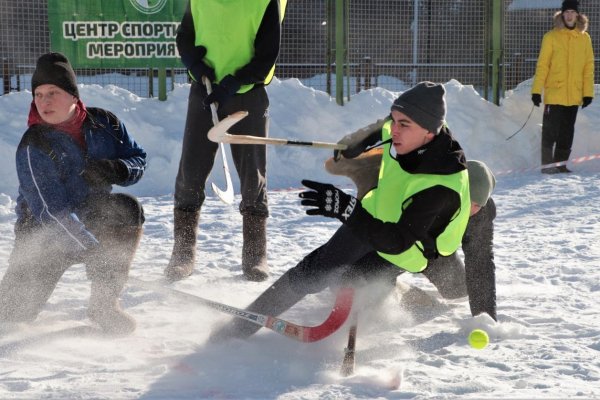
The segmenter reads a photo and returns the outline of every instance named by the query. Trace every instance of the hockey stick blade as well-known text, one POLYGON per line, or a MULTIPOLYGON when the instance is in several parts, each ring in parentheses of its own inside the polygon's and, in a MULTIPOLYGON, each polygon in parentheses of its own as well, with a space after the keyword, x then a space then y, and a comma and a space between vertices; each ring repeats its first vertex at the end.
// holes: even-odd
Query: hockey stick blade
MULTIPOLYGON (((224 203, 229 205, 233 204, 234 198, 234 194, 231 176, 227 161, 225 148, 222 143, 219 145, 222 158, 223 169, 225 174, 226 186, 225 191, 220 190, 214 182, 211 183, 212 188, 215 193, 224 203)), ((217 111, 215 104, 211 102, 210 106, 213 122, 213 126, 216 126, 219 122, 217 111)), ((212 85, 209 79, 205 75, 201 78, 207 90, 207 94, 212 94, 212 85)))
POLYGON ((275 138, 262 137, 246 135, 233 135, 228 133, 229 128, 247 116, 249 112, 243 111, 238 111, 228 116, 220 121, 211 128, 208 133, 209 140, 219 143, 242 144, 267 145, 281 145, 302 146, 329 149, 343 150, 347 149, 347 145, 334 143, 321 142, 299 141, 275 138))
POLYGON ((234 194, 232 181, 226 157, 226 152, 223 144, 220 142, 220 149, 222 157, 224 173, 225 173, 226 187, 225 191, 223 191, 213 182, 211 182, 212 189, 219 198, 225 203, 229 205, 233 204, 234 200, 234 194))
POLYGON ((129 277, 129 282, 140 287, 167 295, 174 295, 184 300, 190 301, 236 317, 240 318, 269 329, 282 335, 295 340, 306 343, 319 341, 329 336, 338 330, 348 318, 352 307, 354 292, 353 288, 342 288, 338 291, 333 309, 327 319, 321 324, 317 326, 306 326, 298 325, 276 317, 261 314, 234 307, 174 289, 163 286, 157 283, 141 280, 133 277, 129 277))

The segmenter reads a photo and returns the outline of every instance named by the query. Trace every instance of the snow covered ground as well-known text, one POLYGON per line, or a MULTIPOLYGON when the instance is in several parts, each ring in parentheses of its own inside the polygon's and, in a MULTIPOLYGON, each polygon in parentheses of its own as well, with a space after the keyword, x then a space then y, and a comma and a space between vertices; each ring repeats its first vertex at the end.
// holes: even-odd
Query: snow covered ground
MULTIPOLYGON (((538 173, 541 109, 535 109, 524 129, 509 141, 505 140, 523 125, 532 109, 528 81, 507 96, 500 108, 485 101, 471 87, 447 81, 448 124, 465 149, 468 158, 484 160, 496 172, 498 184, 494 196, 498 208, 495 242, 499 323, 470 315, 466 298, 411 313, 401 309, 395 296, 389 297, 383 308, 360 314, 355 375, 345 378, 338 374, 349 326, 319 342, 305 345, 264 329, 248 340, 215 345, 205 343, 212 328, 229 317, 180 298, 129 285, 123 295, 123 306, 138 320, 138 331, 126 338, 108 338, 80 331, 89 322, 85 315, 90 288, 82 264, 69 269, 35 323, 0 327, 0 399, 350 399, 383 398, 412 399, 600 398, 600 325, 598 321, 600 285, 600 186, 598 182, 600 159, 571 164, 574 173, 548 176, 538 173), (492 342, 485 350, 470 349, 465 338, 477 326, 489 332, 492 342), (400 388, 390 390, 389 383, 400 376, 400 388), (51 333, 64 328, 70 333, 51 333)), ((202 211, 197 269, 190 278, 172 285, 176 289, 242 308, 314 248, 326 241, 340 224, 336 220, 306 216, 297 196, 300 179, 309 178, 350 187, 348 179, 327 175, 322 166, 330 151, 272 145, 269 149, 269 179, 271 214, 269 221, 269 259, 273 276, 263 284, 244 281, 240 272, 241 219, 236 206, 225 206, 211 192, 202 211)), ((118 87, 80 86, 83 102, 115 111, 149 155, 149 166, 145 178, 127 191, 139 195, 146 212, 145 236, 136 255, 131 275, 141 280, 160 280, 172 247, 172 194, 185 115, 188 85, 177 87, 166 102, 138 97, 118 87)), ((340 137, 387 114, 396 94, 379 88, 362 92, 341 108, 324 93, 305 87, 298 80, 275 81, 268 87, 271 99, 271 137, 336 142, 340 137)), ((13 161, 16 146, 25 128, 31 93, 14 93, 0 97, 0 275, 4 273, 12 246, 17 180, 13 161)), ((600 154, 600 101, 579 112, 572 158, 600 154)), ((281 317, 307 326, 324 321, 333 303, 333 294, 328 291, 308 297, 281 317)), ((432 286, 420 276, 405 274, 399 279, 437 296, 432 286)), ((224 187, 222 170, 217 164, 210 179, 224 187)))

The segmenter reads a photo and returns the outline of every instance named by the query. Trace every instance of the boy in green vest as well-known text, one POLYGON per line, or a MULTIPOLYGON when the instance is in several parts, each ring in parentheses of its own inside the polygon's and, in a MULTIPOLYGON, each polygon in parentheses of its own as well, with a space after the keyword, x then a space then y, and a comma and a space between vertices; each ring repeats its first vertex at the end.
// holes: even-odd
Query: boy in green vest
MULTIPOLYGON (((446 113, 445 92, 443 85, 430 82, 421 82, 398 97, 391 106, 391 118, 385 122, 379 132, 344 137, 340 142, 349 145, 341 154, 348 158, 356 157, 368 147, 378 142, 383 141, 383 154, 377 186, 371 190, 360 200, 331 185, 307 180, 301 181, 309 190, 300 193, 301 204, 307 207, 307 215, 319 215, 338 219, 343 223, 329 241, 310 253, 297 265, 289 270, 248 307, 250 311, 276 316, 288 309, 308 294, 319 292, 328 287, 355 286, 374 281, 395 282, 397 276, 406 271, 421 272, 427 265, 429 259, 453 254, 459 246, 468 221, 470 209, 468 175, 463 151, 444 123, 446 113)), ((241 319, 237 319, 210 335, 212 340, 220 340, 231 337, 244 338, 256 332, 260 327, 241 319)))

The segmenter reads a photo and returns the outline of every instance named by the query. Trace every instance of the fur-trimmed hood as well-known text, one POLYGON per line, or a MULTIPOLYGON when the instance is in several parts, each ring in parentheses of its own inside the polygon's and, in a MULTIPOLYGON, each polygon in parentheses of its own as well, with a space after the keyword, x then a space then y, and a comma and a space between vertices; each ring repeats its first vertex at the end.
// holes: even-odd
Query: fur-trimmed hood
MULTIPOLYGON (((577 20, 575 28, 582 33, 587 31, 588 27, 588 17, 584 14, 578 13, 577 20)), ((553 17, 554 23, 554 27, 558 29, 564 28, 566 27, 562 18, 562 11, 557 11, 553 17)))

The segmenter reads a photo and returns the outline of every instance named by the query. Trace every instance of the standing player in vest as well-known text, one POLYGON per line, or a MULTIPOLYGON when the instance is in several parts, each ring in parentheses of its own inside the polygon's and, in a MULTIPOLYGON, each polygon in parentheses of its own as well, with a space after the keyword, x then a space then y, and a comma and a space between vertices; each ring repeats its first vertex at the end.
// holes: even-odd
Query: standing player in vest
MULTIPOLYGON (((544 96, 544 105, 541 151, 541 164, 545 165, 568 160, 570 155, 574 136, 574 128, 579 106, 584 108, 591 104, 594 94, 594 56, 590 35, 586 32, 589 19, 578 11, 579 2, 575 0, 563 0, 561 11, 556 12, 554 16, 554 28, 544 35, 532 87, 532 101, 538 108, 542 100, 542 89, 544 96)), ((547 167, 542 169, 541 173, 550 174, 571 172, 565 164, 558 167, 547 167)))
MULTIPOLYGON (((357 157, 369 146, 381 140, 385 141, 378 185, 360 200, 331 185, 305 180, 301 182, 311 190, 300 193, 301 204, 308 207, 307 215, 320 215, 339 219, 343 224, 329 241, 309 254, 297 265, 288 271, 247 308, 251 311, 276 316, 288 309, 308 294, 319 292, 330 286, 353 285, 380 280, 390 282, 403 272, 421 272, 427 265, 428 259, 453 254, 459 246, 468 221, 470 208, 468 177, 464 153, 444 123, 446 113, 445 90, 441 84, 421 82, 398 97, 391 106, 391 120, 385 122, 381 130, 375 133, 344 137, 339 143, 348 144, 348 149, 341 152, 347 158, 357 157)), ((231 337, 246 338, 258 330, 258 326, 241 319, 237 319, 210 335, 215 341, 231 337)))
MULTIPOLYGON (((213 124, 210 104, 217 106, 219 119, 240 110, 248 111, 249 115, 230 130, 230 134, 243 133, 263 137, 267 136, 269 98, 264 87, 271 82, 280 44, 281 22, 285 6, 285 0, 190 0, 177 35, 177 46, 183 62, 192 78, 180 163, 175 185, 174 224, 174 248, 164 275, 171 281, 181 280, 193 272, 196 256, 196 244, 200 211, 205 198, 205 185, 219 147, 206 137, 213 124), (212 93, 208 96, 207 89, 202 82, 204 76, 212 82, 212 93)), ((232 158, 240 179, 242 197, 239 210, 243 217, 242 271, 247 280, 262 281, 268 278, 266 223, 268 214, 266 167, 266 149, 264 145, 231 145, 232 158)))

